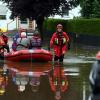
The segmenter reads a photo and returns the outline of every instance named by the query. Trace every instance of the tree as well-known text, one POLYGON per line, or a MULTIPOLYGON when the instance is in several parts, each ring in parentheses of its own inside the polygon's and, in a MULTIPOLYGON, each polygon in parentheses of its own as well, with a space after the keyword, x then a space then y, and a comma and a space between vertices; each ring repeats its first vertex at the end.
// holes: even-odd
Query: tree
POLYGON ((51 15, 60 14, 58 15, 63 15, 64 11, 62 10, 65 9, 68 11, 73 8, 76 7, 79 2, 79 0, 0 0, 2 1, 6 3, 7 3, 8 8, 12 11, 11 19, 12 18, 14 18, 18 16, 21 17, 26 18, 35 19, 37 23, 37 25, 41 32, 43 23, 45 17, 47 17, 51 15))
POLYGON ((82 17, 87 18, 100 18, 100 0, 80 0, 80 5, 82 9, 81 12, 82 17))
POLYGON ((93 5, 93 12, 92 17, 95 18, 100 18, 100 1, 96 0, 94 0, 93 5))
POLYGON ((93 0, 81 0, 80 3, 81 9, 82 7, 81 13, 82 17, 86 18, 90 18, 92 13, 92 9, 93 5, 92 7, 93 0))

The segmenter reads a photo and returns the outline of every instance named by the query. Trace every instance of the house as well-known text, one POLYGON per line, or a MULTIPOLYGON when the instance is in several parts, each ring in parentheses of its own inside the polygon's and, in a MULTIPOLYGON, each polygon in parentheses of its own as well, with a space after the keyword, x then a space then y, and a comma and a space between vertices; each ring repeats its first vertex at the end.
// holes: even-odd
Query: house
POLYGON ((7 8, 5 5, 0 5, 0 28, 4 30, 5 32, 7 30, 6 26, 7 24, 7 20, 6 22, 7 18, 8 17, 6 17, 8 9, 7 8))
POLYGON ((15 29, 19 30, 17 29, 22 28, 30 30, 34 30, 36 26, 36 24, 35 20, 32 21, 28 19, 29 18, 22 20, 24 19, 19 19, 18 17, 13 20, 12 20, 9 18, 11 14, 11 13, 7 7, 6 8, 6 4, 1 4, 0 7, 0 27, 1 29, 5 29, 6 31, 11 30, 15 30, 15 29))
POLYGON ((35 29, 37 25, 36 26, 36 21, 34 20, 29 20, 28 18, 24 19, 17 18, 17 22, 18 28, 23 28, 29 30, 35 30, 35 29))

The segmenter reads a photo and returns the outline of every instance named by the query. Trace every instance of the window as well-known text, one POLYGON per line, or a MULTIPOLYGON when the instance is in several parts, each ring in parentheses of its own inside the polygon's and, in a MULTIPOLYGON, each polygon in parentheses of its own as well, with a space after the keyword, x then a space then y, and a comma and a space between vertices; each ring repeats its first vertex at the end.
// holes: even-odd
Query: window
POLYGON ((0 20, 6 20, 6 15, 0 15, 0 20))
POLYGON ((21 19, 21 22, 19 23, 23 24, 27 24, 28 23, 27 19, 21 19))

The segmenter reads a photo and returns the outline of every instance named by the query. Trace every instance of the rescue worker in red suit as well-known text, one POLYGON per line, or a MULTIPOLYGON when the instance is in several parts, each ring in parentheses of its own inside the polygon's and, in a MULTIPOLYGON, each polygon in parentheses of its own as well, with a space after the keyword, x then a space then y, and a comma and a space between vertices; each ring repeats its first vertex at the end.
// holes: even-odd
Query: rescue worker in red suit
POLYGON ((30 49, 33 49, 31 48, 36 49, 40 49, 42 44, 40 36, 40 33, 36 30, 34 33, 33 37, 30 39, 30 49))
POLYGON ((69 38, 67 34, 65 33, 67 32, 63 32, 63 26, 60 24, 57 25, 57 30, 53 35, 50 41, 50 47, 51 49, 53 45, 54 47, 54 52, 55 54, 54 61, 58 61, 59 59, 59 62, 63 62, 64 56, 65 53, 67 48, 66 47, 69 41, 69 38))
POLYGON ((3 48, 7 49, 8 54, 10 52, 9 47, 8 43, 7 45, 8 41, 8 37, 1 32, 0 35, 1 39, 2 38, 4 42, 4 44, 3 44, 1 49, 5 49, 3 48))
POLYGON ((8 53, 10 52, 9 46, 8 43, 8 37, 4 34, 2 34, 2 36, 4 40, 5 43, 4 48, 6 48, 8 53))

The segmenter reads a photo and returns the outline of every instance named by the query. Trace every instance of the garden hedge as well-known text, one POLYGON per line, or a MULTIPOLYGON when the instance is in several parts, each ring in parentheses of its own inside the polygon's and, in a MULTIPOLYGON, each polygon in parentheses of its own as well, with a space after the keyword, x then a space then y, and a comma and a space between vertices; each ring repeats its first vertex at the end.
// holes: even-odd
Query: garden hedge
POLYGON ((100 19, 77 19, 67 20, 53 19, 48 19, 44 21, 43 29, 46 30, 51 31, 52 32, 56 30, 56 25, 59 23, 63 24, 64 28, 64 32, 65 31, 69 33, 83 34, 87 35, 91 35, 100 36, 100 19))

